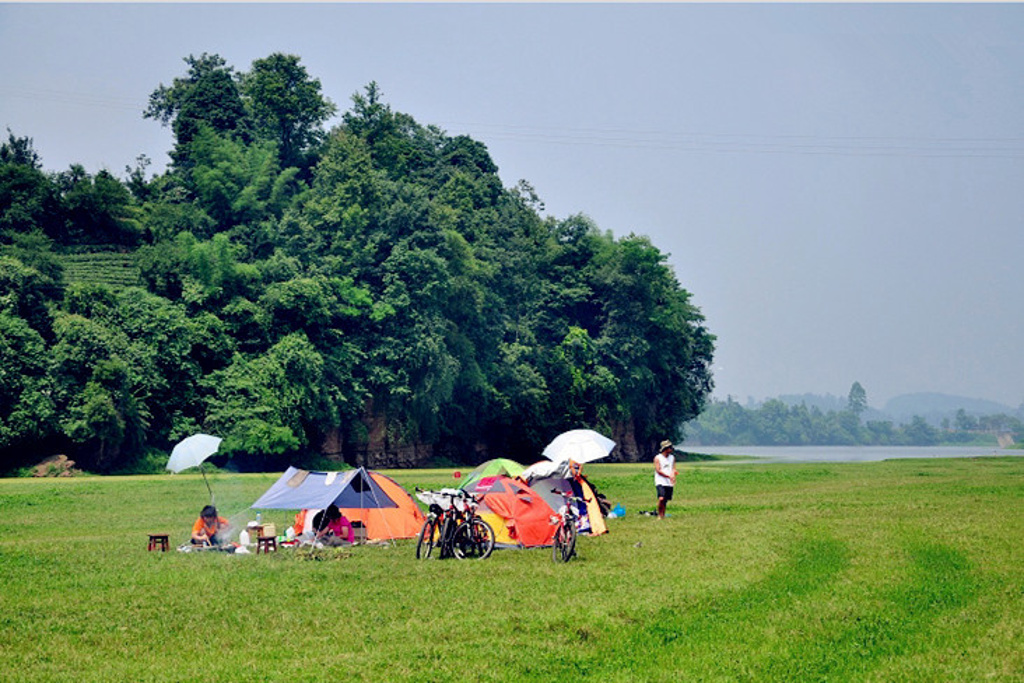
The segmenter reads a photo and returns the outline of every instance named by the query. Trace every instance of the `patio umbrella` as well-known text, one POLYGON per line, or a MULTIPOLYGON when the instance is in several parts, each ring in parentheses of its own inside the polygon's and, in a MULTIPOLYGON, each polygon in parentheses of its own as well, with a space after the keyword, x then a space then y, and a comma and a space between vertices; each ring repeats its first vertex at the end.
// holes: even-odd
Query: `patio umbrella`
POLYGON ((167 464, 165 468, 173 473, 177 473, 192 467, 199 467, 211 497, 211 504, 214 498, 204 471, 201 465, 206 459, 217 451, 222 440, 221 438, 205 434, 195 434, 179 442, 173 449, 167 464))
POLYGON ((581 464, 606 457, 616 445, 614 441, 593 430, 585 429, 578 429, 565 432, 556 437, 543 451, 543 455, 552 461, 561 462, 571 460, 581 464))

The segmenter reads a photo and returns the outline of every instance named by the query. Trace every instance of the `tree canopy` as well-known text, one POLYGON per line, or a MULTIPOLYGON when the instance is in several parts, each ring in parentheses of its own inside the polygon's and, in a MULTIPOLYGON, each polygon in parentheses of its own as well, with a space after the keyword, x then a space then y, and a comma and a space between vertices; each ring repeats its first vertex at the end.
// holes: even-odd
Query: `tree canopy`
POLYGON ((579 426, 600 429, 620 442, 622 459, 645 457, 660 439, 678 437, 681 424, 701 413, 712 387, 713 336, 661 251, 644 236, 613 237, 582 214, 559 218, 542 215, 543 204, 526 180, 505 189, 485 145, 465 135, 453 136, 391 109, 376 82, 355 94, 337 126, 326 127, 336 108, 294 55, 273 54, 239 73, 217 54, 186 58, 187 73, 154 90, 144 115, 172 127, 175 140, 167 170, 147 178, 145 158, 121 180, 104 170, 92 176, 79 166, 46 174, 29 138, 10 137, 0 148, 0 379, 0 469, 9 470, 61 448, 97 472, 151 468, 176 440, 202 429, 225 437, 220 451, 238 467, 257 469, 327 456, 361 464, 419 464, 435 458, 470 464, 498 454, 530 460, 559 432, 579 426), (112 281, 109 267, 88 269, 89 254, 122 264, 134 282, 112 281))

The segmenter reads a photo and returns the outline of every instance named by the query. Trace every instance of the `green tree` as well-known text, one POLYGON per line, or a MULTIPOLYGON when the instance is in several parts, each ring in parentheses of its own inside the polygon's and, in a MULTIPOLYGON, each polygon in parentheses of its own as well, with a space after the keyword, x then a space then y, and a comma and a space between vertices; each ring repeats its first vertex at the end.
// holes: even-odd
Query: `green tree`
POLYGON ((203 427, 224 436, 223 452, 248 455, 249 466, 259 467, 277 462, 274 457, 291 453, 318 443, 318 437, 338 423, 338 413, 329 387, 325 385, 324 360, 302 332, 285 336, 265 354, 249 358, 237 356, 229 367, 211 374, 203 383, 209 397, 207 401, 208 411, 203 427))
POLYGON ((280 217, 289 199, 296 192, 295 177, 298 169, 280 170, 275 145, 269 142, 248 144, 218 134, 206 126, 200 126, 191 144, 191 185, 203 211, 217 222, 222 231, 240 224, 254 224, 264 219, 280 217))
POLYGON ((701 413, 712 387, 710 368, 714 339, 703 326, 703 318, 689 300, 689 293, 681 288, 663 254, 644 237, 630 235, 618 241, 606 240, 606 246, 595 254, 594 261, 599 266, 592 279, 594 293, 590 305, 591 324, 599 326, 599 345, 609 359, 605 363, 620 381, 618 417, 630 416, 635 425, 635 432, 642 437, 649 451, 663 435, 675 439, 678 426, 701 413))
POLYGON ((928 446, 933 445, 939 442, 939 435, 937 429, 933 427, 921 416, 915 415, 909 424, 905 425, 901 429, 905 445, 928 446))
POLYGON ((419 126, 410 115, 393 112, 390 106, 383 102, 383 92, 376 82, 372 82, 364 88, 364 94, 357 93, 352 96, 352 108, 342 115, 343 129, 350 134, 360 138, 365 142, 376 165, 392 179, 429 177, 435 174, 439 145, 445 144, 445 138, 437 128, 419 126))
POLYGON ((147 443, 164 447, 180 422, 194 422, 199 413, 196 387, 201 373, 195 349, 208 340, 193 334, 194 324, 187 320, 183 306, 133 287, 115 292, 101 286, 76 284, 68 288, 64 309, 55 318, 56 339, 51 353, 55 400, 63 433, 78 444, 81 461, 102 472, 122 468, 140 457, 147 443))
POLYGON ((234 69, 219 55, 204 53, 198 57, 191 55, 184 59, 189 68, 186 77, 175 78, 170 86, 160 85, 150 96, 148 105, 143 116, 171 126, 175 139, 175 147, 171 154, 172 159, 178 167, 190 166, 190 145, 203 125, 218 133, 248 135, 249 123, 234 69))
POLYGON ((337 111, 336 106, 322 95, 320 80, 311 77, 300 63, 298 56, 275 53, 265 58, 254 60, 249 71, 241 76, 241 92, 250 112, 257 137, 276 142, 281 168, 307 166, 306 154, 324 140, 323 124, 337 111))
POLYGON ((24 165, 36 169, 41 168, 41 159, 34 148, 33 139, 26 137, 16 137, 9 128, 7 128, 8 138, 0 147, 0 164, 24 165))
POLYGON ((563 370, 555 376, 558 382, 551 385, 553 392, 550 403, 557 411, 558 416, 564 425, 589 425, 606 430, 610 429, 612 419, 619 416, 616 411, 618 407, 618 381, 614 374, 601 362, 602 358, 597 346, 585 329, 573 326, 553 354, 556 366, 563 370))
POLYGON ((4 255, 0 255, 0 311, 16 316, 26 321, 30 326, 47 339, 51 338, 52 318, 49 305, 54 288, 54 283, 35 269, 26 265, 20 260, 4 255))
POLYGON ((49 299, 60 299, 63 287, 63 273, 64 269, 59 256, 54 251, 55 243, 40 230, 35 230, 30 232, 20 233, 10 233, 10 245, 0 245, 0 254, 11 257, 39 273, 43 283, 44 295, 49 299))
POLYGON ((867 400, 867 395, 865 390, 859 382, 855 381, 852 385, 849 392, 847 403, 847 410, 855 415, 859 418, 868 407, 867 400))
POLYGON ((96 244, 114 244, 130 247, 136 246, 143 238, 145 232, 139 223, 139 212, 129 191, 120 181, 107 171, 102 171, 91 177, 81 166, 77 164, 57 176, 57 182, 62 191, 64 211, 67 225, 67 243, 96 244))
POLYGON ((54 379, 54 397, 62 432, 79 445, 76 459, 92 470, 107 471, 116 468, 122 457, 122 448, 136 446, 144 441, 147 417, 144 409, 139 405, 138 384, 133 381, 131 365, 124 360, 130 356, 128 337, 122 332, 80 315, 61 313, 55 319, 56 340, 51 353, 51 372, 54 379))
POLYGON ((51 177, 41 170, 39 156, 34 152, 31 138, 17 138, 8 130, 8 140, 0 146, 0 237, 7 241, 12 233, 41 231, 51 238, 58 239, 64 235, 64 221, 59 190, 51 177))
POLYGON ((6 311, 0 311, 0 472, 7 472, 21 463, 20 447, 50 435, 55 423, 55 409, 51 396, 47 354, 44 339, 26 321, 6 311))
POLYGON ((967 414, 965 410, 962 408, 957 411, 955 418, 955 426, 957 430, 967 432, 978 430, 978 421, 976 417, 967 414))

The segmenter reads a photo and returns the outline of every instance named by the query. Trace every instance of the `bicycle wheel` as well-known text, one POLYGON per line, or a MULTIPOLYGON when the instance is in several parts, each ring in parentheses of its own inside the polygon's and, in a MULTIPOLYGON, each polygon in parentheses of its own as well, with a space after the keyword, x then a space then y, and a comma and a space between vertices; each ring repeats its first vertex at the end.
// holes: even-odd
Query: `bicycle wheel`
POLYGON ((556 529, 553 539, 553 561, 557 562, 564 561, 565 534, 564 525, 560 522, 556 529))
POLYGON ((487 559, 493 550, 495 536, 493 530, 487 522, 478 518, 474 518, 459 525, 454 534, 452 548, 456 557, 460 559, 487 559))
POLYGON ((434 519, 427 519, 424 524, 417 539, 416 552, 417 559, 426 559, 430 557, 434 547, 434 543, 436 524, 434 519))
POLYGON ((439 559, 446 559, 452 556, 452 541, 451 537, 453 532, 453 523, 450 516, 446 514, 443 519, 437 538, 435 542, 439 549, 439 559))
POLYGON ((566 526, 566 545, 567 549, 564 561, 568 562, 572 557, 576 555, 576 545, 578 533, 574 522, 573 522, 566 526))

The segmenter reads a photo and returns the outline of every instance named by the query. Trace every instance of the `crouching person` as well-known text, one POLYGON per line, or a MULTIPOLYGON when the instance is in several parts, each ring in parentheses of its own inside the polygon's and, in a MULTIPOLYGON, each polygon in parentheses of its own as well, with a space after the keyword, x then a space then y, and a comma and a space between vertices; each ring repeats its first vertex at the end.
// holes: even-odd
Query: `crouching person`
POLYGON ((199 517, 193 526, 191 537, 191 544, 202 546, 219 546, 228 543, 230 528, 229 520, 219 516, 216 508, 212 505, 207 505, 202 510, 199 517))

